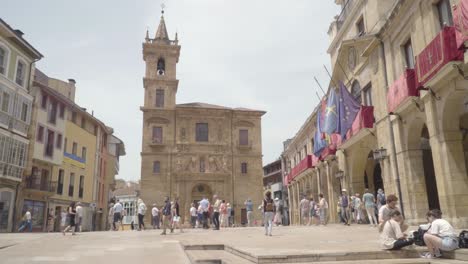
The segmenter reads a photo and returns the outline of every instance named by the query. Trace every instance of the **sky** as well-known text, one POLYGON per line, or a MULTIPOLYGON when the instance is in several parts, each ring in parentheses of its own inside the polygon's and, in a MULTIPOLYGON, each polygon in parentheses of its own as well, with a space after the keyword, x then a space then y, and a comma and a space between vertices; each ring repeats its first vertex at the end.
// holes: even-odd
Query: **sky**
POLYGON ((7 0, 0 10, 0 17, 13 27, 24 32, 24 38, 45 56, 35 65, 50 77, 66 80, 72 78, 77 81, 76 102, 115 130, 115 135, 125 141, 126 155, 121 157, 119 179, 136 180, 140 179, 142 123, 143 88, 144 62, 142 58, 142 45, 147 28, 153 38, 160 20, 161 3, 165 5, 165 21, 171 40, 178 31, 181 53, 176 76, 180 80, 176 103, 202 102, 232 107, 244 107, 267 111, 262 120, 263 165, 279 158, 283 149, 283 141, 294 136, 318 103, 317 93, 322 93, 314 79, 315 75, 323 87, 328 87, 329 78, 323 66, 330 68, 330 57, 326 51, 329 45, 328 28, 334 16, 339 13, 339 7, 329 0, 307 0, 280 1, 276 0, 123 0, 85 0, 75 1, 53 0, 7 0))

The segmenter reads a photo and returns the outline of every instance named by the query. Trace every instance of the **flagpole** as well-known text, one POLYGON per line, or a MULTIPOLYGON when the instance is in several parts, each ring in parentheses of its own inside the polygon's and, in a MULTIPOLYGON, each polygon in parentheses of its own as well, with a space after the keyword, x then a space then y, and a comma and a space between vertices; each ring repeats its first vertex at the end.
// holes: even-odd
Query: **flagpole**
POLYGON ((320 103, 321 99, 319 95, 317 91, 316 94, 316 95, 320 103))
POLYGON ((326 71, 330 78, 332 83, 333 83, 335 87, 338 87, 334 81, 330 73, 325 65, 323 65, 326 71))
POLYGON ((340 68, 348 81, 348 84, 351 84, 351 82, 346 73, 347 72, 345 72, 343 67, 339 61, 338 59, 337 62, 340 68))
POLYGON ((324 95, 326 94, 324 90, 320 84, 315 76, 314 77, 314 78, 321 90, 324 95))

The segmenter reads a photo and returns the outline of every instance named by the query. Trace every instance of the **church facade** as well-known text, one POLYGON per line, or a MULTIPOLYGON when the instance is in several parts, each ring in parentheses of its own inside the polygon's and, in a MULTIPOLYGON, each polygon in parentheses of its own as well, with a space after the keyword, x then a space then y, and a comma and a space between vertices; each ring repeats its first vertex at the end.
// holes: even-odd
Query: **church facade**
MULTIPOLYGON (((232 108, 198 102, 194 103, 176 104, 176 97, 179 82, 175 75, 181 47, 178 42, 177 33, 174 40, 169 39, 163 15, 162 16, 155 37, 150 39, 148 31, 143 46, 143 57, 146 67, 144 80, 144 105, 140 108, 143 113, 141 164, 141 197, 150 209, 155 202, 160 208, 163 204, 164 197, 179 198, 181 216, 185 223, 190 219, 189 212, 191 203, 199 201, 204 197, 211 199, 214 194, 230 203, 235 213, 235 223, 239 226, 244 220, 245 211, 244 203, 249 197, 258 205, 263 199, 262 174, 261 118, 266 112, 243 108, 232 108)), ((254 215, 260 220, 260 210, 254 215)), ((151 217, 148 210, 146 222, 151 217)))

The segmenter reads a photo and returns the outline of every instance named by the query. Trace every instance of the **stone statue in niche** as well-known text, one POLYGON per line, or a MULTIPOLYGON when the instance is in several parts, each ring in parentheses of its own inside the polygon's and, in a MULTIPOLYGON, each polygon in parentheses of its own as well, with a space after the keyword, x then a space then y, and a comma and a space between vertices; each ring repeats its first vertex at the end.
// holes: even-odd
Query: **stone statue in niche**
POLYGON ((189 172, 195 172, 197 167, 197 158, 195 156, 191 156, 193 157, 190 157, 188 161, 186 167, 185 165, 185 170, 189 172))
POLYGON ((182 171, 183 167, 181 155, 179 154, 177 154, 176 163, 176 171, 178 172, 182 171))
POLYGON ((209 171, 212 172, 216 172, 220 170, 220 168, 219 163, 216 157, 212 156, 211 155, 208 159, 209 171))

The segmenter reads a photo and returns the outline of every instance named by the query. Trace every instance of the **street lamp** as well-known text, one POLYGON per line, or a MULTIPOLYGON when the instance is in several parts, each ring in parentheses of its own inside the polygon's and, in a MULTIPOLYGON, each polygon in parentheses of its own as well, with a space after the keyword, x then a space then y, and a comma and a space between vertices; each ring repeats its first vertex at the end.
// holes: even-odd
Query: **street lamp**
POLYGON ((385 148, 381 147, 380 149, 377 149, 373 151, 373 156, 374 160, 381 161, 383 161, 386 157, 387 159, 387 150, 385 148))

